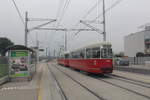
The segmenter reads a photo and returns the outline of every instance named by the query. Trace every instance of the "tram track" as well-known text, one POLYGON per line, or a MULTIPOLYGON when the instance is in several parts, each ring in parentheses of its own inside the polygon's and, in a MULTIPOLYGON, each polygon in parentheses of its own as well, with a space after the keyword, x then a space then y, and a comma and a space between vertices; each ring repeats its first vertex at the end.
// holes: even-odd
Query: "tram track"
POLYGON ((56 65, 52 64, 52 66, 56 66, 54 67, 62 73, 69 78, 82 87, 96 97, 100 100, 106 100, 106 99, 100 96, 96 93, 84 85, 80 82, 76 80, 71 76, 58 68, 56 65))
POLYGON ((137 95, 141 96, 150 100, 150 96, 145 95, 141 93, 135 91, 127 88, 113 83, 105 80, 103 79, 98 79, 100 78, 97 79, 96 77, 96 79, 111 85, 125 90, 133 93, 137 95))
POLYGON ((150 88, 150 85, 142 83, 140 83, 136 81, 129 79, 131 80, 129 80, 122 78, 117 77, 110 75, 105 75, 106 77, 113 78, 113 79, 125 82, 135 85, 147 88, 150 88))
POLYGON ((49 71, 53 77, 59 89, 60 95, 61 93, 62 100, 69 100, 62 88, 58 80, 55 75, 52 71, 52 70, 49 66, 48 64, 47 64, 49 71))
POLYGON ((150 88, 150 83, 145 82, 134 79, 129 78, 117 75, 113 74, 108 74, 112 77, 114 77, 127 80, 136 82, 142 84, 148 85, 150 88))
MULTIPOLYGON (((103 79, 98 78, 96 77, 97 78, 93 77, 96 79, 103 82, 116 87, 120 88, 135 94, 143 97, 148 99, 149 100, 150 100, 150 96, 148 96, 144 94, 138 92, 127 88, 123 86, 121 86, 117 84, 107 81, 103 79)), ((142 87, 149 88, 149 86, 146 86, 138 83, 130 82, 132 84, 137 85, 142 87)), ((142 81, 135 80, 135 82, 146 83, 144 82, 140 82, 142 81)), ((150 84, 145 83, 148 85, 150 84)), ((64 73, 66 74, 65 71, 64 73)), ((81 74, 80 71, 79 73, 81 74)), ((123 79, 118 79, 121 80, 123 79)), ((127 81, 123 81, 126 82, 127 82, 127 81)), ((129 80, 131 80, 130 78, 129 80)), ((71 76, 70 75, 70 77, 71 77, 71 76)), ((127 77, 127 79, 128 79, 128 78, 127 77)), ((133 81, 133 80, 132 79, 132 81, 133 81)), ((128 82, 129 82, 130 81, 128 81, 128 82)))

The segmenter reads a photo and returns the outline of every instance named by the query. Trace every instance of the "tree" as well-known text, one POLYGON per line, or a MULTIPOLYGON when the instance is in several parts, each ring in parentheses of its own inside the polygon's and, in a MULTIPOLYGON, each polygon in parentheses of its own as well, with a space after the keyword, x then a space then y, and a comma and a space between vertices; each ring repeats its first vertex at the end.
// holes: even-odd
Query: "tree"
POLYGON ((138 52, 137 54, 136 52, 136 57, 144 57, 146 55, 142 52, 138 52))
POLYGON ((124 52, 120 52, 116 54, 115 53, 115 57, 124 57, 124 52))
POLYGON ((2 37, 0 39, 0 54, 1 56, 5 56, 5 49, 10 46, 14 45, 14 43, 10 40, 8 38, 2 37))

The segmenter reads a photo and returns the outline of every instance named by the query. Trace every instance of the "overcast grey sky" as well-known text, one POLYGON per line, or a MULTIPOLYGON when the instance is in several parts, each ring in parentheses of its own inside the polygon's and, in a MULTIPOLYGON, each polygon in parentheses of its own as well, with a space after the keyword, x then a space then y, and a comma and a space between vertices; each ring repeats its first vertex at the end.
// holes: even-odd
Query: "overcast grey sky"
MULTIPOLYGON (((111 42, 112 42, 113 48, 115 52, 123 51, 123 37, 131 33, 138 31, 138 27, 145 24, 146 23, 150 23, 150 0, 123 0, 120 3, 108 12, 106 14, 107 39, 107 40, 111 42)), ((23 44, 24 42, 24 27, 21 21, 20 20, 15 8, 12 2, 12 0, 1 0, 0 3, 0 36, 3 37, 7 37, 17 44, 23 44)), ((29 17, 36 18, 50 18, 55 19, 56 17, 60 18, 63 7, 66 0, 15 0, 20 10, 23 17, 25 16, 25 11, 29 11, 29 17)), ((73 28, 73 25, 75 25, 87 12, 96 2, 100 1, 102 0, 70 0, 70 3, 60 23, 60 29, 61 27, 68 28, 73 28)), ((38 40, 42 41, 41 46, 44 47, 50 47, 52 52, 54 50, 53 49, 57 47, 58 48, 57 44, 63 44, 64 34, 64 32, 58 31, 60 32, 50 31, 40 31, 36 30, 36 31, 31 32, 29 36, 29 45, 31 46, 35 45, 35 35, 37 32, 38 36, 38 40)), ((80 32, 77 36, 73 37, 74 32, 69 32, 68 35, 68 49, 73 49, 81 46, 100 41, 102 41, 103 36, 95 32, 80 32)), ((93 10, 93 12, 88 15, 84 20, 91 20, 93 19, 102 12, 102 3, 100 2, 98 6, 93 10)), ((106 9, 110 7, 113 3, 117 1, 118 0, 105 0, 106 2, 106 9)), ((94 26, 98 28, 102 29, 102 25, 92 24, 94 26)), ((29 23, 29 27, 31 27, 35 25, 40 23, 29 23)), ((83 25, 78 24, 80 25, 79 26, 74 28, 84 28, 83 25)), ((55 23, 54 23, 46 27, 53 27, 55 23)), ((102 21, 101 17, 97 20, 102 21)))

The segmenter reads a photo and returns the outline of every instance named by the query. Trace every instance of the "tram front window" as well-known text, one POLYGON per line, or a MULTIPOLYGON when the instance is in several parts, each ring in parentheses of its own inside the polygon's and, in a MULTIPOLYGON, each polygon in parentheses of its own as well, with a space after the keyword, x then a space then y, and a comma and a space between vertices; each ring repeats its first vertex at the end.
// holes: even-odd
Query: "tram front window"
POLYGON ((112 49, 110 48, 105 48, 101 49, 101 58, 112 58, 112 49))
POLYGON ((93 48, 92 51, 92 58, 100 58, 100 48, 93 48))

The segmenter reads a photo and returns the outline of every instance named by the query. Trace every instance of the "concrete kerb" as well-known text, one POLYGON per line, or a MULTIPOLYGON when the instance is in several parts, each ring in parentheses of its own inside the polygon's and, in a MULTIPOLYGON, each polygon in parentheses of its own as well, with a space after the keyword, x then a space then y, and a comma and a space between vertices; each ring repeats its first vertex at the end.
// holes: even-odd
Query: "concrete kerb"
POLYGON ((150 75, 150 68, 148 67, 140 66, 132 65, 130 66, 115 66, 114 68, 115 70, 124 71, 135 73, 147 75, 150 75))
POLYGON ((39 86, 38 99, 39 100, 62 100, 61 97, 61 96, 58 89, 57 85, 54 80, 50 72, 49 71, 48 66, 45 64, 43 64, 42 67, 42 74, 39 86))
POLYGON ((48 78, 48 69, 46 65, 44 64, 40 67, 42 67, 42 72, 39 84, 38 98, 38 100, 51 100, 51 93, 50 90, 51 92, 50 88, 49 83, 50 80, 48 78))
POLYGON ((9 77, 8 79, 8 76, 7 76, 0 78, 0 85, 1 85, 8 81, 9 77))

